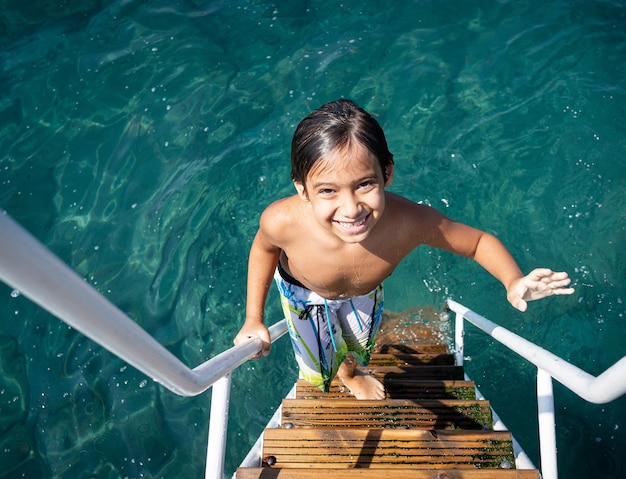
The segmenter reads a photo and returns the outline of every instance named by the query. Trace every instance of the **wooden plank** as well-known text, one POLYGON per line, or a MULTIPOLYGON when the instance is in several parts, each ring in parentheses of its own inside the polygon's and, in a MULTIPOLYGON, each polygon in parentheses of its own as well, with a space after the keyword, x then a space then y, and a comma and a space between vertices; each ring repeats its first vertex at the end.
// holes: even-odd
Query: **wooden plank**
POLYGON ((469 430, 444 430, 440 431, 422 430, 382 429, 378 430, 362 429, 306 429, 266 428, 264 432, 264 439, 268 441, 297 438, 306 441, 342 441, 347 438, 352 441, 362 441, 369 437, 377 437, 384 441, 445 441, 449 442, 458 441, 465 444, 469 444, 473 441, 477 442, 490 441, 509 441, 512 435, 507 431, 499 431, 487 430, 483 431, 469 430))
MULTIPOLYGON (((474 383, 470 381, 444 380, 389 379, 383 381, 388 399, 455 399, 476 400, 474 383)), ((353 397, 345 386, 339 381, 333 381, 329 392, 325 393, 320 389, 303 380, 298 380, 296 390, 296 399, 349 399, 353 397)))
POLYGON ((360 367, 361 370, 368 374, 372 374, 381 381, 387 380, 406 379, 427 379, 450 380, 464 380, 464 371, 462 366, 456 366, 424 365, 422 366, 400 366, 360 367))
POLYGON ((342 469, 339 476, 337 469, 323 468, 310 469, 279 468, 265 467, 263 468, 239 468, 236 472, 236 479, 318 479, 326 477, 332 479, 339 477, 346 479, 356 478, 361 479, 540 479, 540 473, 536 470, 488 469, 481 470, 477 469, 419 469, 415 468, 397 469, 369 469, 365 468, 347 469, 342 469))
POLYGON ((515 463, 510 436, 507 432, 484 431, 479 433, 468 431, 373 430, 351 429, 266 429, 264 437, 263 457, 265 462, 279 467, 332 468, 386 468, 390 467, 405 468, 420 466, 443 468, 493 468, 510 467, 515 463))
POLYGON ((454 355, 447 353, 427 353, 403 354, 405 353, 373 353, 370 359, 369 366, 395 366, 418 365, 455 365, 455 359, 454 355))
POLYGON ((342 454, 351 447, 361 449, 374 447, 383 448, 387 447, 409 449, 411 455, 427 455, 442 449, 448 449, 455 448, 467 450, 478 450, 488 444, 492 446, 496 444, 510 445, 510 433, 499 431, 487 431, 481 432, 464 430, 460 431, 393 430, 383 429, 378 430, 364 429, 300 429, 302 430, 274 428, 265 430, 265 444, 288 450, 309 450, 311 445, 329 451, 333 454, 342 454), (338 445, 342 445, 341 451, 337 451, 338 445), (424 451, 420 451, 420 446, 425 446, 424 451))
POLYGON ((297 427, 392 428, 449 429, 490 429, 492 425, 491 409, 488 401, 439 400, 388 400, 384 401, 347 399, 331 401, 313 399, 309 400, 285 399, 282 404, 282 423, 297 427))
POLYGON ((374 353, 381 353, 385 354, 389 353, 393 354, 397 353, 404 354, 445 354, 449 352, 447 345, 439 343, 418 343, 396 344, 391 344, 385 343, 383 344, 376 344, 374 348, 374 353))
POLYGON ((383 380, 387 396, 391 399, 445 399, 476 400, 475 386, 473 381, 449 380, 434 380, 430 379, 420 380, 396 378, 389 377, 383 380))

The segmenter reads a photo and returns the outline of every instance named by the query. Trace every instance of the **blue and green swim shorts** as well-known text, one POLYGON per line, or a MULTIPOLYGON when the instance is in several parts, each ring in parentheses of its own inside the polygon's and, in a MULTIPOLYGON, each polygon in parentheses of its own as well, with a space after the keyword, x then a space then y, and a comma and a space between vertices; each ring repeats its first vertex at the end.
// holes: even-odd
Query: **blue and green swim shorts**
POLYGON ((383 314, 383 288, 382 284, 367 294, 349 299, 334 300, 326 299, 308 289, 288 274, 279 264, 274 276, 280 295, 283 311, 286 318, 293 348, 300 371, 300 377, 317 386, 325 392, 329 391, 330 385, 340 366, 350 352, 363 367, 368 364, 383 314))

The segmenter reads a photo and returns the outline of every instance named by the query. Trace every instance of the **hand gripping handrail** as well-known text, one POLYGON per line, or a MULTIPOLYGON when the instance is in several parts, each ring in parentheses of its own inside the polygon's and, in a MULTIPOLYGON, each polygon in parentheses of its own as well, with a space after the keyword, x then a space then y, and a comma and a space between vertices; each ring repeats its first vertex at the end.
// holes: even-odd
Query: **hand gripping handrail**
MULTIPOLYGON (((261 340, 257 338, 247 341, 227 350, 193 369, 188 367, 66 265, 29 233, 8 216, 6 212, 0 210, 0 280, 88 337, 173 392, 183 396, 193 396, 202 393, 217 381, 260 352, 262 347, 261 340)), ((269 328, 272 342, 287 332, 286 320, 282 320, 269 328)))
POLYGON ((582 398, 591 403, 600 404, 608 403, 626 394, 626 356, 623 357, 599 376, 595 377, 552 353, 485 318, 452 300, 448 300, 448 307, 474 325, 548 374, 582 398))

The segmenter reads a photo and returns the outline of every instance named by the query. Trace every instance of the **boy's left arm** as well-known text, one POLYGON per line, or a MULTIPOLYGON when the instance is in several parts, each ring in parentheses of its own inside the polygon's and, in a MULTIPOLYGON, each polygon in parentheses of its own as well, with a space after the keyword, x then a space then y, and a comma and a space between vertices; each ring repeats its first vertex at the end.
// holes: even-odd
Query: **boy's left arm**
POLYGON ((481 232, 474 254, 473 258, 495 277, 500 280, 507 290, 507 298, 513 307, 523 312, 527 310, 527 301, 539 299, 553 295, 566 295, 574 293, 574 289, 568 287, 571 281, 566 272, 555 272, 546 268, 538 268, 531 271, 528 275, 524 276, 514 259, 504 245, 495 237, 489 233, 481 232))
POLYGON ((433 208, 421 205, 410 205, 412 212, 414 234, 419 236, 421 244, 425 244, 473 259, 503 284, 506 289, 508 301, 517 309, 523 312, 527 310, 527 301, 543 298, 548 296, 572 294, 575 289, 567 287, 571 281, 566 272, 557 272, 544 268, 535 269, 525 277, 514 258, 500 240, 493 235, 467 225, 451 220, 433 208))

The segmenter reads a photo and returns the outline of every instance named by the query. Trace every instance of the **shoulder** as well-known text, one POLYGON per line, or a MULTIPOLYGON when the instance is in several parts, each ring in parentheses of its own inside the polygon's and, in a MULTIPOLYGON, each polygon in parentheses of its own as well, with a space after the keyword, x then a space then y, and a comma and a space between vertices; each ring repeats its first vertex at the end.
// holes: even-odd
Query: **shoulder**
POLYGON ((415 244, 431 244, 439 242, 435 239, 439 237, 451 221, 444 214, 432 207, 427 205, 418 203, 396 194, 390 192, 386 192, 386 211, 390 224, 395 225, 396 232, 405 234, 412 239, 415 244))
POLYGON ((399 195, 390 192, 386 192, 386 207, 395 220, 402 220, 411 223, 419 223, 423 226, 428 226, 435 225, 447 219, 441 212, 427 205, 415 202, 399 195))
POLYGON ((392 194, 388 200, 392 217, 400 224, 404 225, 405 231, 412 235, 416 235, 419 244, 424 244, 467 256, 475 250, 476 246, 484 232, 478 229, 451 219, 436 209, 426 205, 415 203, 405 198, 392 194))
POLYGON ((301 208, 302 201, 296 195, 278 200, 270 204, 263 212, 260 219, 260 226, 259 231, 272 238, 278 243, 281 238, 285 238, 288 232, 292 230, 299 220, 302 215, 301 208))
POLYGON ((265 208, 261 216, 261 224, 267 223, 272 224, 289 222, 293 220, 299 212, 298 211, 301 206, 301 200, 295 195, 289 197, 283 198, 275 201, 265 208))

